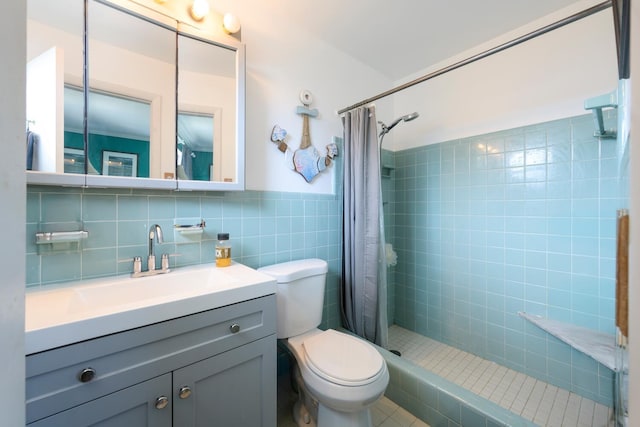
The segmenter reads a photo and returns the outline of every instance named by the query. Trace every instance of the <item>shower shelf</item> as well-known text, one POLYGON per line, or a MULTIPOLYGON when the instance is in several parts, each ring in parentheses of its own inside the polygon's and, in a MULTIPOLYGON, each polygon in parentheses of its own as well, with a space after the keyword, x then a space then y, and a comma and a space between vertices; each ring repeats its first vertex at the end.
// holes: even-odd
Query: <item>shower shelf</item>
POLYGON ((381 167, 381 177, 386 178, 391 178, 391 172, 396 169, 394 168, 396 167, 389 165, 384 165, 384 163, 381 167))
POLYGON ((617 371, 616 364, 616 353, 615 336, 586 328, 563 322, 545 318, 523 312, 518 312, 518 315, 581 352, 592 358, 613 371, 617 371))

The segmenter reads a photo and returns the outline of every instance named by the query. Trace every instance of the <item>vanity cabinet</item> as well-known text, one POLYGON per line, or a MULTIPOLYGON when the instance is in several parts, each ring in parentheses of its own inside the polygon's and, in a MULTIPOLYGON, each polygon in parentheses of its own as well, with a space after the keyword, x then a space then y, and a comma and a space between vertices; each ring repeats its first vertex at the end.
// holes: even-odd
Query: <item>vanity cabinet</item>
POLYGON ((85 426, 89 425, 112 426, 220 426, 231 427, 257 426, 276 427, 276 318, 275 295, 263 297, 53 349, 27 356, 27 421, 30 426, 85 426))
POLYGON ((98 425, 102 427, 144 426, 172 427, 171 406, 167 398, 171 395, 172 381, 170 373, 158 377, 88 402, 35 422, 28 424, 28 426, 89 426, 98 425), (167 402, 163 408, 161 402, 167 402))

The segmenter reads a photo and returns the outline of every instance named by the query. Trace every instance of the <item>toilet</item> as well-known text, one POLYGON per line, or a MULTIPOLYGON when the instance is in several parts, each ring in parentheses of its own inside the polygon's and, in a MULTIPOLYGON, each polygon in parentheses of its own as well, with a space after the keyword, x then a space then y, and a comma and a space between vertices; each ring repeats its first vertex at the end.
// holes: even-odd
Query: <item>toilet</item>
POLYGON ((261 267, 260 271, 274 278, 277 283, 277 337, 283 340, 297 362, 293 374, 299 393, 294 409, 294 418, 298 426, 325 427, 368 427, 372 426, 370 408, 384 393, 389 381, 389 375, 385 361, 373 345, 357 337, 331 329, 324 331, 317 328, 321 322, 328 265, 326 261, 319 259, 307 259, 261 267))

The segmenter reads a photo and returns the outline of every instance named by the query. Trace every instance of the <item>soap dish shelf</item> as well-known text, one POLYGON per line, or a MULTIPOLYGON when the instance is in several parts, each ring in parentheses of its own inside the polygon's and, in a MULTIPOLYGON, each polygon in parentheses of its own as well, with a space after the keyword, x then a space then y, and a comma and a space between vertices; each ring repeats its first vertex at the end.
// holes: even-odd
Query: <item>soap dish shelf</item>
POLYGON ((43 232, 38 232, 35 234, 36 240, 36 244, 50 244, 66 242, 79 242, 84 239, 88 238, 89 232, 81 229, 77 231, 65 231, 43 232))
POLYGON ((629 366, 619 366, 616 362, 616 340, 615 335, 593 330, 575 325, 534 315, 524 312, 518 312, 519 316, 530 322, 551 335, 555 337, 613 371, 617 371, 621 369, 626 371, 629 366))
POLYGON ((197 234, 202 234, 206 226, 206 222, 203 218, 199 223, 191 225, 174 224, 174 230, 179 232, 179 233, 184 235, 197 234))
POLYGON ((204 227, 195 225, 193 226, 174 226, 174 230, 184 235, 193 234, 202 234, 204 231, 204 227))

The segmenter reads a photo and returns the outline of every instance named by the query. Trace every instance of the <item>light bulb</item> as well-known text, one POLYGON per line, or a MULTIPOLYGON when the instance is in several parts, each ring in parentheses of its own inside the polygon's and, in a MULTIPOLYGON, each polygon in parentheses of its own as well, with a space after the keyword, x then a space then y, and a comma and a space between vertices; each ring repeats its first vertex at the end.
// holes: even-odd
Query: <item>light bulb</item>
POLYGON ((230 34, 236 33, 240 30, 241 26, 240 22, 236 16, 230 13, 226 13, 223 18, 223 27, 226 32, 230 34))
POLYGON ((210 8, 209 4, 207 0, 194 0, 190 10, 191 15, 196 21, 200 21, 204 19, 209 12, 210 8))

